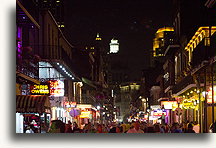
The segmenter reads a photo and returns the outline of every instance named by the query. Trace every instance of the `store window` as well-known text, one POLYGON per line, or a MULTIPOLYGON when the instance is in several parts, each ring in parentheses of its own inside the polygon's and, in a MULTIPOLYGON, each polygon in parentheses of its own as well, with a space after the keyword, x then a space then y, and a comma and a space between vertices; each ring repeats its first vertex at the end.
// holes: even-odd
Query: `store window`
POLYGON ((50 79, 48 80, 52 79, 50 80, 54 79, 59 80, 64 80, 64 78, 51 64, 47 62, 39 62, 39 78, 42 79, 50 79))

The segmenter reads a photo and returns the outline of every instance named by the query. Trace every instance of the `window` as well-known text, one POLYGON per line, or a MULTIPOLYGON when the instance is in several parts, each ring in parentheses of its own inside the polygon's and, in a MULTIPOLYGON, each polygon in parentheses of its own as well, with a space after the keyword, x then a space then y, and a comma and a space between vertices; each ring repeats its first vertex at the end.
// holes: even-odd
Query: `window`
POLYGON ((198 36, 198 41, 201 42, 202 38, 201 39, 201 35, 198 36))
POLYGON ((210 46, 210 38, 208 37, 205 38, 205 44, 204 42, 205 46, 210 46))

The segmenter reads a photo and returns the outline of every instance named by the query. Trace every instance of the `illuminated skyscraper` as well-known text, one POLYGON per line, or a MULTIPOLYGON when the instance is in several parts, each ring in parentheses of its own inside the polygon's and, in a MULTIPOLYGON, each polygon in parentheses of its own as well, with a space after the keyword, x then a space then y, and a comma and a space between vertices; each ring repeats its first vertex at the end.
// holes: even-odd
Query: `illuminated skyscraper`
POLYGON ((119 50, 119 45, 118 40, 113 38, 111 41, 110 46, 110 52, 108 53, 117 53, 119 50))
POLYGON ((167 46, 173 44, 173 34, 174 30, 173 27, 164 27, 159 29, 158 29, 155 35, 155 37, 153 41, 153 57, 164 56, 164 53, 167 46))
POLYGON ((98 32, 95 40, 98 41, 102 40, 99 34, 98 32))

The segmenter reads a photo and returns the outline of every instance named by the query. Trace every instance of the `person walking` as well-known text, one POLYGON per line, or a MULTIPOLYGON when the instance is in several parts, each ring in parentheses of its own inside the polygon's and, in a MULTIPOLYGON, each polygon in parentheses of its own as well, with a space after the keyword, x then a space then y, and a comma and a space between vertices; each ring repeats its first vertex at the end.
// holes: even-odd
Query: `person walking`
POLYGON ((72 123, 70 121, 69 119, 68 124, 65 124, 65 133, 72 133, 72 123))
POLYGON ((196 120, 194 123, 193 129, 195 132, 196 133, 200 133, 200 126, 196 120))
POLYGON ((133 122, 133 128, 128 130, 127 133, 144 133, 144 131, 140 129, 140 123, 139 122, 135 122, 134 124, 133 122))
POLYGON ((177 123, 173 123, 172 127, 172 131, 170 132, 175 133, 183 133, 182 129, 181 129, 179 124, 176 122, 177 123))
POLYGON ((83 132, 86 133, 96 133, 96 131, 94 127, 91 123, 90 121, 88 124, 87 123, 83 129, 83 132))
POLYGON ((211 132, 212 133, 216 133, 216 120, 215 122, 211 124, 209 129, 211 132))
POLYGON ((34 133, 34 131, 32 130, 30 126, 27 126, 25 133, 34 133))
POLYGON ((95 133, 105 133, 103 130, 103 126, 100 124, 98 124, 97 127, 97 132, 95 133))
POLYGON ((78 125, 75 121, 74 123, 74 126, 72 132, 73 133, 83 133, 83 132, 79 127, 78 129, 78 125))
POLYGON ((190 123, 189 123, 186 131, 184 132, 187 133, 195 133, 195 131, 193 129, 193 125, 190 123))

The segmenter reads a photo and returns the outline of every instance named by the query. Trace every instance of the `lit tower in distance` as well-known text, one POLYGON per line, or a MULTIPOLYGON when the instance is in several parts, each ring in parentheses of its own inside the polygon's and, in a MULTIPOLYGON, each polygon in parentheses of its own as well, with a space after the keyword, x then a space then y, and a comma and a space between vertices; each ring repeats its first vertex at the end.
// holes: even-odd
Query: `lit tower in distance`
POLYGON ((99 34, 98 32, 95 40, 100 41, 102 40, 99 34))
POLYGON ((155 32, 155 37, 153 41, 153 57, 157 57, 164 56, 165 50, 167 46, 173 44, 173 36, 174 28, 172 27, 164 27, 159 29, 158 29, 156 33, 155 32))
POLYGON ((119 44, 117 39, 113 38, 111 41, 110 46, 110 52, 108 53, 117 53, 119 50, 119 44))

